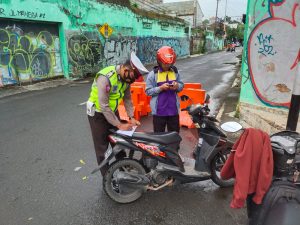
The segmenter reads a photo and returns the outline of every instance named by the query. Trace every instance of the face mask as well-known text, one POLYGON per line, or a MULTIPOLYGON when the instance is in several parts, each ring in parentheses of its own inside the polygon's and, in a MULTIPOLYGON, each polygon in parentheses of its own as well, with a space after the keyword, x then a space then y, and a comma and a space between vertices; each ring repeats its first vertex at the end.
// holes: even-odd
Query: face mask
POLYGON ((131 83, 135 82, 135 77, 130 75, 132 72, 131 70, 127 69, 125 69, 124 72, 124 76, 123 80, 127 83, 131 84, 131 83))

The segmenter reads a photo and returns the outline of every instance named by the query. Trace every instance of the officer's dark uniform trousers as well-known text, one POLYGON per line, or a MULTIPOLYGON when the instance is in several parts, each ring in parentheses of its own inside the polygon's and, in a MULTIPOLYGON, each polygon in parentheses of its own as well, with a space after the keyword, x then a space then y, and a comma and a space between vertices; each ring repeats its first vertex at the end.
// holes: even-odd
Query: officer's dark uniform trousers
MULTIPOLYGON (((116 129, 116 127, 115 127, 108 122, 103 114, 99 112, 95 112, 95 114, 93 117, 89 116, 88 117, 92 133, 95 151, 98 165, 104 160, 104 155, 108 147, 109 143, 108 136, 110 133, 109 129, 116 129)), ((102 175, 104 175, 107 170, 107 166, 105 166, 100 169, 102 175)), ((118 113, 115 114, 118 116, 118 113)))

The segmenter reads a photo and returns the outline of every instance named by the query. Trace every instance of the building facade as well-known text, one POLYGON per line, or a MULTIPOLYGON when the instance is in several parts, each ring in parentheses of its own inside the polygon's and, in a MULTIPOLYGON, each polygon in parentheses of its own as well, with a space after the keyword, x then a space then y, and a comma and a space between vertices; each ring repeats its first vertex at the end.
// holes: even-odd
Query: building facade
POLYGON ((163 45, 169 45, 173 47, 179 57, 189 56, 189 39, 185 29, 186 23, 182 20, 153 13, 149 13, 132 7, 128 0, 117 1, 107 0, 103 1, 95 0, 82 0, 78 1, 68 0, 64 1, 56 0, 2 0, 0 7, 0 86, 30 82, 62 76, 69 78, 75 78, 97 73, 104 66, 123 62, 127 59, 131 51, 135 51, 141 60, 145 63, 151 63, 156 61, 156 50, 163 45))
POLYGON ((167 9, 167 13, 170 15, 178 17, 184 19, 192 28, 199 27, 202 23, 202 22, 204 15, 201 8, 199 3, 198 0, 184 0, 186 1, 182 1, 166 3, 161 4, 161 7, 167 9))

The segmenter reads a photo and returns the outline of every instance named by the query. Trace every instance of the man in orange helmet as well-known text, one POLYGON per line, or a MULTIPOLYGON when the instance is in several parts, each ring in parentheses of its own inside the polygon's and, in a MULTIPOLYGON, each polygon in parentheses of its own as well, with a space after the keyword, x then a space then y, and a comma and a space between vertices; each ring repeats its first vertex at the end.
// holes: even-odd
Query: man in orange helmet
POLYGON ((180 75, 177 69, 174 65, 176 61, 176 53, 171 47, 167 46, 162 46, 157 52, 157 61, 158 65, 154 67, 152 71, 148 74, 146 82, 146 94, 152 97, 150 104, 153 116, 153 122, 154 132, 165 132, 166 126, 168 131, 175 131, 179 132, 180 127, 179 123, 179 119, 180 103, 177 93, 183 89, 184 85, 180 78, 180 75))

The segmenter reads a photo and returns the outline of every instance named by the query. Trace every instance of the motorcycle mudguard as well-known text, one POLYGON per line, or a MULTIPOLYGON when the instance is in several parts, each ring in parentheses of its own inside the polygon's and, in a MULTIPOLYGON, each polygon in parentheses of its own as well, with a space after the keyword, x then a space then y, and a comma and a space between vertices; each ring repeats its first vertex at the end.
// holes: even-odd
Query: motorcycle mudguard
POLYGON ((123 150, 123 149, 119 147, 121 146, 116 145, 114 148, 109 147, 107 151, 105 153, 105 159, 101 162, 99 166, 92 171, 91 174, 93 174, 100 170, 102 167, 109 163, 110 160, 114 157, 120 152, 123 150))

